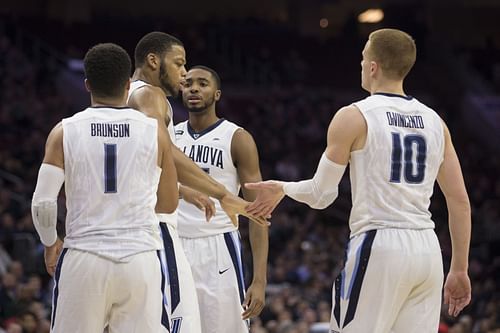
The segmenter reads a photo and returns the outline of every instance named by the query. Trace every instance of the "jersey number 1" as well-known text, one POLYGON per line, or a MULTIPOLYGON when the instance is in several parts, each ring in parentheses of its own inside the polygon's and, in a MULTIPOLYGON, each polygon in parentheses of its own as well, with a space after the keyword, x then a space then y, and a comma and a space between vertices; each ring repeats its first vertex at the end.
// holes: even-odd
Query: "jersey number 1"
POLYGON ((407 135, 403 137, 403 145, 402 145, 400 133, 392 133, 392 144, 391 167, 391 171, 390 182, 397 183, 401 183, 401 172, 403 168, 405 181, 412 184, 418 184, 423 182, 425 175, 425 165, 427 149, 425 138, 420 135, 407 135), (416 145, 416 160, 413 159, 413 145, 416 145))
POLYGON ((116 193, 117 191, 117 144, 104 144, 104 193, 116 193))

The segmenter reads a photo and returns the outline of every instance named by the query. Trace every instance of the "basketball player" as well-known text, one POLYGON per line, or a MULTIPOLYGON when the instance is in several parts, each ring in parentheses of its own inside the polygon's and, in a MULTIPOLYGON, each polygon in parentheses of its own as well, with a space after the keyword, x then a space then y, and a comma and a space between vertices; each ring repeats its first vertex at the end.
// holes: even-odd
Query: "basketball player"
MULTIPOLYGON (((149 116, 157 119, 167 126, 171 139, 175 141, 173 129, 172 110, 166 96, 177 96, 181 88, 181 84, 186 74, 185 66, 186 62, 186 57, 183 45, 177 38, 162 32, 153 32, 144 36, 138 43, 135 50, 135 63, 136 67, 130 92, 128 104, 149 116)), ((191 270, 178 238, 176 213, 172 215, 163 215, 160 222, 165 249, 164 266, 168 268, 167 307, 172 319, 172 333, 184 332, 196 333, 201 331, 198 302, 191 270)), ((236 196, 202 170, 179 149, 173 148, 173 156, 181 185, 180 194, 186 201, 193 203, 198 201, 197 206, 204 208, 207 220, 214 214, 214 207, 208 197, 200 195, 197 191, 219 200, 221 206, 230 218, 233 224, 237 226, 237 219, 236 214, 248 215, 245 210, 248 202, 236 196), (194 195, 198 199, 193 199, 190 195, 194 195)), ((255 222, 264 225, 268 223, 258 213, 249 217, 255 222)))
POLYGON ((459 162, 447 127, 434 111, 403 91, 403 81, 416 59, 416 45, 409 35, 399 30, 382 29, 371 33, 362 53, 361 72, 362 86, 371 96, 339 110, 335 115, 328 129, 326 149, 319 163, 316 173, 312 179, 298 182, 285 182, 271 181, 247 186, 266 194, 269 200, 268 209, 273 207, 286 195, 317 209, 323 209, 332 203, 337 196, 339 182, 349 161, 353 203, 349 221, 351 232, 345 267, 334 283, 331 332, 414 333, 437 332, 441 305, 441 290, 443 275, 441 251, 428 208, 436 178, 446 198, 449 212, 449 224, 452 241, 452 258, 450 270, 444 288, 444 300, 449 306, 449 314, 456 316, 471 300, 471 287, 467 271, 471 226, 470 206, 459 162))
POLYGON ((107 324, 109 332, 161 332, 161 322, 167 314, 162 312, 162 286, 165 280, 161 270, 159 251, 163 246, 155 210, 167 214, 175 211, 178 201, 177 179, 168 133, 158 122, 126 106, 130 81, 131 61, 125 50, 114 44, 99 44, 90 49, 84 58, 85 84, 91 95, 91 106, 58 124, 48 136, 43 164, 40 169, 32 203, 33 222, 45 248, 45 261, 48 272, 55 277, 52 316, 52 332, 93 333, 102 332, 107 324), (65 183, 67 214, 64 244, 56 234, 57 197, 63 183, 65 183))
MULTIPOLYGON (((230 332, 235 333, 249 332, 247 319, 260 313, 264 305, 268 243, 268 230, 253 223, 249 225, 251 247, 253 254, 253 281, 245 295, 241 256, 241 246, 238 230, 218 204, 215 215, 210 222, 206 223, 203 213, 182 199, 178 209, 178 230, 181 241, 192 270, 200 307, 202 333, 230 332)), ((221 96, 220 78, 214 70, 203 66, 194 66, 187 74, 182 94, 184 104, 189 111, 189 120, 175 125, 176 145, 206 172, 237 195, 242 184, 261 180, 257 148, 251 135, 239 126, 216 115, 216 104, 221 96)), ((254 201, 255 195, 246 189, 242 189, 245 199, 254 201)))

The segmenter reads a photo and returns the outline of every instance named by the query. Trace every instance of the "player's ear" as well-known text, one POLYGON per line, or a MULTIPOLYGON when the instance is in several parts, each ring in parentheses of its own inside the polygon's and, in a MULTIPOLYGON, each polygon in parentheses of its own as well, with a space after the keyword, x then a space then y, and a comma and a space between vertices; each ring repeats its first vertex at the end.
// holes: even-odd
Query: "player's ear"
POLYGON ((131 81, 130 77, 127 81, 125 88, 126 88, 127 93, 127 95, 130 89, 131 81))
POLYGON ((87 91, 88 92, 90 93, 91 91, 91 89, 87 79, 85 77, 84 82, 84 84, 87 91))
POLYGON ((146 62, 149 67, 153 70, 156 70, 160 65, 160 60, 158 56, 156 54, 152 53, 148 53, 146 57, 146 62))
POLYGON ((216 90, 215 93, 215 101, 219 101, 221 97, 222 93, 221 90, 216 90))
POLYGON ((370 76, 372 76, 373 77, 379 70, 380 69, 378 64, 374 61, 370 61, 370 76))

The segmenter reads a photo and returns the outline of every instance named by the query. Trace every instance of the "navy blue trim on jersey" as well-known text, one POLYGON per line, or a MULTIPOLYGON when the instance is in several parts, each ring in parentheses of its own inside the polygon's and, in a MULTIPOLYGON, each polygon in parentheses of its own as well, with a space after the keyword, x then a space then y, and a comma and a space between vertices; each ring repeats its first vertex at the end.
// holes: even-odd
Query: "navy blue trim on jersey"
POLYGON ((227 232, 225 233, 224 234, 224 238, 234 266, 236 277, 238 282, 238 286, 241 304, 243 304, 244 300, 244 280, 243 282, 241 278, 243 275, 243 271, 241 265, 240 261, 239 263, 236 247, 234 243, 234 241, 231 235, 232 232, 227 232))
POLYGON ((196 140, 197 139, 208 133, 217 127, 225 120, 224 118, 220 118, 219 120, 205 129, 200 132, 195 132, 193 128, 190 125, 188 120, 187 124, 187 128, 188 132, 192 138, 196 140))
POLYGON ((51 324, 51 328, 55 327, 54 326, 56 314, 58 297, 59 291, 59 283, 61 271, 62 264, 65 256, 68 250, 68 248, 64 248, 61 253, 59 257, 58 262, 56 266, 54 280, 55 278, 55 284, 53 294, 53 305, 52 316, 51 320, 52 322, 51 324))
POLYGON ((160 223, 160 227, 164 246, 167 268, 170 286, 170 292, 171 312, 173 313, 176 308, 180 302, 180 291, 179 280, 174 247, 172 238, 171 237, 166 223, 160 223))
POLYGON ((162 265, 160 250, 159 251, 158 249, 157 254, 159 260, 161 275, 161 283, 162 303, 162 309, 161 324, 166 328, 168 332, 170 332, 170 328, 168 314, 166 310, 166 305, 164 301, 166 297, 165 292, 165 287, 166 279, 162 265))
POLYGON ((413 97, 409 95, 403 95, 391 93, 376 92, 378 93, 374 93, 373 95, 380 95, 388 97, 395 97, 402 98, 409 101, 413 99, 413 97))
POLYGON ((360 259, 359 265, 357 270, 353 274, 354 283, 350 295, 346 316, 344 320, 343 327, 349 324, 354 318, 359 299, 361 288, 368 264, 371 252, 372 245, 376 234, 377 230, 371 230, 366 232, 366 236, 361 246, 360 259))

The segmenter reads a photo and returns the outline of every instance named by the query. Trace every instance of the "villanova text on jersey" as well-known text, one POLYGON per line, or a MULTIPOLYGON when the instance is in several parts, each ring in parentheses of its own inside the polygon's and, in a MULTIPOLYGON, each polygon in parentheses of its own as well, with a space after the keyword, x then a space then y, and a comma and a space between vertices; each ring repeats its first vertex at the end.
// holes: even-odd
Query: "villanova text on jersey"
POLYGON ((422 116, 419 116, 405 115, 393 112, 386 112, 388 123, 390 126, 394 126, 407 128, 411 128, 424 129, 424 124, 422 116))
POLYGON ((210 164, 221 169, 224 169, 223 160, 223 154, 222 156, 223 151, 217 148, 203 145, 191 145, 189 152, 186 152, 188 147, 183 147, 183 152, 191 159, 195 162, 198 163, 210 164))
POLYGON ((130 124, 123 123, 119 124, 97 123, 90 123, 90 130, 91 136, 108 137, 130 137, 130 124))

